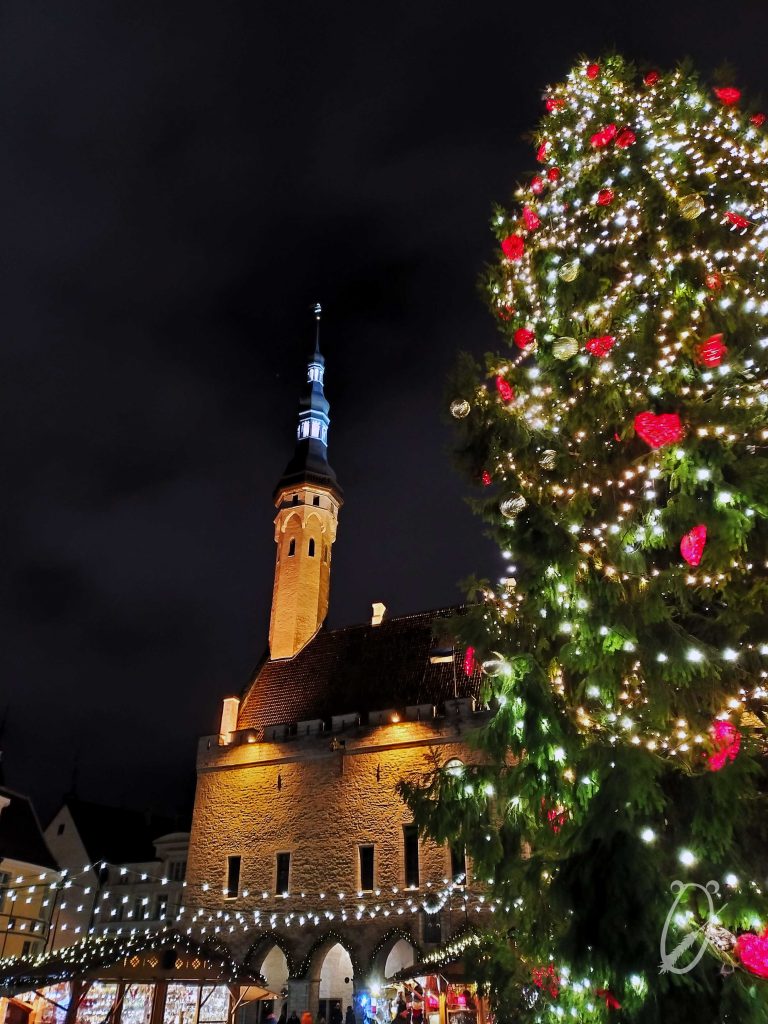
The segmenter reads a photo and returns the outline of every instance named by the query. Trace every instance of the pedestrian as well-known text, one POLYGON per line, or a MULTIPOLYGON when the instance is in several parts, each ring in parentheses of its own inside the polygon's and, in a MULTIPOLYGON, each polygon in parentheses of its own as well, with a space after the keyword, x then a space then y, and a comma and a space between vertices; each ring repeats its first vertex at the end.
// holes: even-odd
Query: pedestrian
POLYGON ((343 1024, 343 1016, 340 1003, 336 1002, 333 1006, 330 1015, 329 1024, 343 1024))
POLYGON ((295 1010, 292 1010, 290 1015, 288 1018, 287 1024, 300 1024, 299 1018, 295 1010))
POLYGON ((357 1024, 355 1014, 352 1006, 351 1005, 347 1007, 344 1022, 344 1024, 357 1024))
POLYGON ((286 1004, 283 1004, 280 1014, 278 1018, 277 1024, 287 1024, 287 1008, 286 1004))
POLYGON ((313 1024, 313 1019, 311 1014, 307 1009, 302 1013, 300 1024, 313 1024))

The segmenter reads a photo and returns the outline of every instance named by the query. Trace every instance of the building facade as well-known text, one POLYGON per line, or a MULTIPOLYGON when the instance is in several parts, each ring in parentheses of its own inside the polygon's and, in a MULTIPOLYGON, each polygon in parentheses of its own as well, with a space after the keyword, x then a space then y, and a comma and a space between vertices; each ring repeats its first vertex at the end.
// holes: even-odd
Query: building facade
POLYGON ((200 740, 183 925, 192 935, 222 939, 273 991, 286 991, 289 1008, 331 1018, 336 1004, 375 1007, 389 977, 423 958, 478 919, 483 898, 462 851, 422 840, 396 788, 399 781, 418 779, 433 765, 452 762, 457 773, 469 755, 465 736, 485 718, 478 704, 479 670, 454 645, 450 625, 457 608, 390 618, 382 604, 374 604, 370 622, 341 629, 326 630, 333 547, 344 497, 327 456, 329 409, 324 392, 325 361, 316 345, 300 406, 295 452, 274 492, 276 558, 268 650, 241 696, 225 699, 219 733, 200 740))
POLYGON ((59 895, 52 923, 51 946, 59 949, 78 941, 87 935, 124 934, 156 931, 175 921, 182 906, 189 833, 178 831, 175 821, 151 814, 68 797, 45 829, 46 841, 64 875, 63 887, 59 895))
POLYGON ((31 802, 27 797, 5 788, 0 788, 0 959, 15 956, 34 956, 44 952, 49 942, 52 916, 55 910, 57 891, 60 876, 55 859, 45 841, 42 830, 31 802))

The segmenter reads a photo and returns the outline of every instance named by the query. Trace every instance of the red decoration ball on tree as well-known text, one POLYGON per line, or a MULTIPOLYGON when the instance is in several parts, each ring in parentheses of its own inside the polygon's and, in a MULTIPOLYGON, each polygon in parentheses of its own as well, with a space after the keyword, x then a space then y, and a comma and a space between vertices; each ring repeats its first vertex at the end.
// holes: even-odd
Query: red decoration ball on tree
POLYGON ((525 242, 523 237, 519 235, 514 234, 508 236, 502 240, 501 247, 504 254, 507 258, 513 261, 517 261, 521 259, 525 250, 525 242))
POLYGON ((531 231, 538 229, 541 223, 540 219, 533 209, 527 206, 523 207, 522 215, 523 221, 526 228, 531 231))
POLYGON ((761 126, 765 123, 766 119, 766 115, 762 112, 758 112, 750 117, 750 121, 753 125, 757 126, 761 126))
POLYGON ((535 341, 535 333, 528 328, 522 327, 516 330, 513 337, 515 345, 522 350, 525 349, 535 341))
POLYGON ((532 178, 531 185, 531 190, 535 195, 539 195, 543 192, 545 185, 544 179, 541 176, 537 175, 532 178))
POLYGON ((499 375, 496 378, 496 388, 503 402, 508 403, 513 402, 515 398, 515 393, 513 388, 503 376, 499 375))
POLYGON ((717 292, 723 287, 724 281, 723 276, 717 271, 713 271, 706 274, 705 279, 705 283, 707 288, 712 291, 717 292))
POLYGON ((551 113, 561 110, 565 105, 565 99, 558 97, 547 97, 545 102, 546 110, 551 113))
POLYGON ((681 555, 687 563, 693 566, 697 566, 700 564, 706 544, 707 534, 707 527, 703 523, 692 528, 682 539, 680 545, 681 555))
POLYGON ((697 344, 694 349, 694 356, 697 363, 710 368, 719 366, 728 352, 728 348, 723 341, 723 333, 712 334, 708 339, 697 344))
POLYGON ((643 79, 645 85, 651 87, 657 83, 660 79, 660 73, 655 69, 647 72, 643 79))
POLYGON ((561 173, 558 167, 554 166, 547 170, 547 177, 550 182, 554 182, 560 179, 561 173))
POLYGON ((589 80, 593 80, 597 79, 600 73, 600 65, 595 62, 588 64, 585 71, 586 76, 589 80))
POLYGON ((616 134, 615 144, 617 147, 622 149, 627 148, 636 142, 636 135, 630 128, 624 127, 616 134))
POLYGON ((710 729, 714 751, 708 757, 708 767, 710 771, 719 771, 729 763, 734 761, 739 751, 741 742, 741 733, 731 722, 717 718, 710 729))
POLYGON ((596 203, 601 206, 608 206, 614 201, 614 193, 612 189, 608 188, 603 188, 598 193, 596 203))
POLYGON ((723 87, 719 88, 715 88, 714 93, 724 106, 731 106, 737 104, 741 97, 741 93, 739 89, 734 87, 723 87))
POLYGON ((490 474, 487 470, 483 470, 482 474, 481 479, 483 486, 490 486, 492 483, 492 478, 490 474))
POLYGON ((608 355, 615 343, 616 338, 610 335, 592 337, 586 342, 585 347, 586 351, 599 358, 603 358, 608 355))
POLYGON ((618 131, 615 124, 612 123, 605 126, 591 136, 591 145, 595 148, 606 148, 616 136, 618 131))
POLYGON ((549 151, 551 147, 551 143, 545 140, 545 141, 541 143, 537 150, 537 160, 542 163, 546 162, 549 157, 549 151))

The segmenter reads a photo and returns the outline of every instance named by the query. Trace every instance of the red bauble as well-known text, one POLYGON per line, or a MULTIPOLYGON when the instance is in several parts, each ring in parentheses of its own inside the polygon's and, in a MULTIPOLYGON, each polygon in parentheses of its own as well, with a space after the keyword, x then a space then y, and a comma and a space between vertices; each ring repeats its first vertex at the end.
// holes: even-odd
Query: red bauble
POLYGON ((558 167, 554 166, 555 167, 550 167, 547 171, 547 177, 550 182, 555 182, 561 177, 561 173, 558 167))
POLYGON ((515 398, 515 393, 513 388, 503 376, 499 375, 496 378, 496 388, 503 402, 508 403, 513 402, 515 398))
POLYGON ((487 470, 484 470, 481 475, 481 479, 483 486, 490 486, 492 483, 492 478, 490 474, 487 470))
POLYGON ((705 524, 700 524, 691 529, 682 539, 680 543, 680 551, 683 558, 689 565, 696 566, 700 564, 707 538, 707 528, 705 524))
POLYGON ((610 123, 591 136, 591 143, 594 148, 605 148, 612 142, 617 135, 617 129, 615 124, 610 123))
POLYGON ((741 215, 732 211, 727 211, 725 216, 726 220, 739 229, 747 229, 750 225, 749 220, 741 215))
POLYGON ((538 175, 533 177, 531 184, 531 190, 535 195, 539 195, 543 192, 545 185, 544 180, 538 175))
POLYGON ((660 79, 660 73, 656 70, 652 70, 647 72, 643 80, 645 85, 650 86, 648 87, 655 85, 660 79))
POLYGON ((651 447, 655 449, 680 440, 683 435, 683 428, 678 414, 674 413, 657 414, 647 411, 635 416, 634 425, 637 435, 651 447))
POLYGON ((766 115, 761 112, 755 114, 750 117, 750 121, 753 125, 757 126, 761 126, 765 123, 766 119, 766 115))
POLYGON ((514 333, 514 341, 518 348, 524 350, 535 341, 535 332, 527 328, 522 327, 517 329, 514 333))
POLYGON ((720 365, 723 359, 728 352, 728 348, 723 342, 723 333, 711 335, 708 339, 697 344, 694 348, 694 356, 697 363, 707 367, 715 367, 720 365))
POLYGON ((591 63, 587 65, 585 72, 587 78, 591 80, 595 80, 599 76, 600 72, 600 65, 597 63, 591 63))
POLYGON ((517 261, 521 259, 525 250, 525 246, 524 237, 514 234, 508 236, 502 240, 501 247, 504 254, 507 258, 513 261, 517 261))
POLYGON ((608 188, 603 188, 598 193, 596 201, 598 205, 607 206, 613 202, 614 198, 614 193, 612 189, 608 188))
POLYGON ((533 209, 525 205, 522 212, 523 221, 526 228, 531 231, 535 230, 540 227, 541 222, 540 219, 533 209))
POLYGON ((746 969, 751 973, 763 978, 768 978, 768 927, 759 936, 752 933, 745 933, 737 937, 735 948, 736 955, 746 969))
POLYGON ((708 758, 708 767, 710 771, 720 771, 726 764, 734 761, 739 751, 741 742, 741 735, 738 729, 729 721, 717 719, 710 729, 714 751, 708 758))
POLYGON ((737 104, 741 97, 741 93, 740 90, 734 87, 724 87, 720 88, 715 88, 714 93, 724 106, 731 106, 737 104))
POLYGON ((551 113, 561 110, 565 105, 565 99, 558 97, 547 97, 545 102, 546 110, 551 113))
POLYGON ((630 128, 624 127, 616 134, 615 144, 617 147, 622 149, 627 148, 636 142, 636 135, 630 128))
POLYGON ((543 163, 548 160, 550 147, 551 145, 549 141, 543 141, 537 149, 537 160, 543 163))
POLYGON ((610 351, 615 343, 615 337, 608 335, 590 338, 586 343, 585 348, 590 354, 603 359, 610 351))
POLYGON ((718 291, 723 287, 724 281, 723 277, 718 271, 713 271, 706 274, 705 279, 705 283, 707 288, 712 291, 718 291))

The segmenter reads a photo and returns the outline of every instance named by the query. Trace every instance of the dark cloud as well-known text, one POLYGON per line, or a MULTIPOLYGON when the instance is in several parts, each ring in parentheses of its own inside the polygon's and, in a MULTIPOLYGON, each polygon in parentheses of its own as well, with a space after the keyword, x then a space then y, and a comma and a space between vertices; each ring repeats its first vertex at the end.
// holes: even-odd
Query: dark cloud
POLYGON ((498 562, 463 501, 464 484, 451 472, 443 380, 458 349, 491 349, 496 333, 476 294, 476 277, 492 246, 487 227, 492 201, 505 200, 532 160, 525 134, 539 118, 541 86, 564 73, 576 53, 611 47, 664 66, 689 53, 706 72, 728 59, 740 70, 740 84, 754 93, 762 84, 768 12, 761 2, 733 4, 726 16, 691 1, 634 5, 398 2, 385 5, 127 0, 5 0, 0 37, 0 193, 4 197, 0 385, 2 580, 0 708, 11 705, 6 741, 8 780, 50 804, 69 782, 74 760, 84 794, 175 806, 190 796, 196 735, 214 729, 220 698, 240 689, 265 642, 272 574, 271 490, 289 455, 298 391, 311 332, 308 309, 319 297, 328 309, 323 331, 332 411, 331 456, 347 495, 333 564, 332 621, 337 624, 363 619, 378 598, 396 612, 450 603, 460 596, 455 583, 472 571, 494 574, 498 562))

